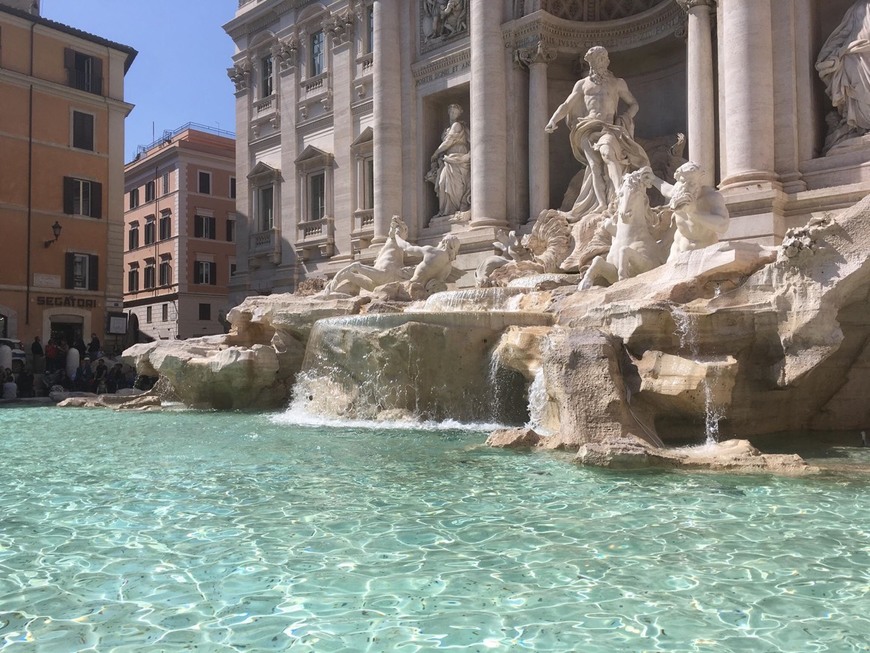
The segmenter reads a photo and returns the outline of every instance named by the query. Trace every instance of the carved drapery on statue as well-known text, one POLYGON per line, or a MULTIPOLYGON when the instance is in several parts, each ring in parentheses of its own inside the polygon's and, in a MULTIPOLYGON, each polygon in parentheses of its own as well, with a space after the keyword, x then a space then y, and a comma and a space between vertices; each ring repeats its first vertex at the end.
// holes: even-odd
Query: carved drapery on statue
POLYGON ((584 57, 590 68, 589 75, 576 83, 569 95, 554 112, 545 128, 546 133, 553 133, 563 119, 570 130, 569 138, 574 156, 585 167, 586 173, 572 212, 575 221, 592 212, 607 212, 614 199, 624 174, 650 164, 648 158, 642 147, 634 141, 634 117, 640 108, 624 80, 613 75, 609 69, 609 54, 602 46, 592 46, 584 57))
POLYGON ((441 142, 431 157, 431 167, 424 180, 433 184, 439 203, 437 216, 454 216, 458 213, 468 211, 470 207, 471 190, 470 186, 471 170, 470 140, 468 127, 458 119, 462 114, 462 109, 458 104, 453 104, 447 109, 450 123, 443 133, 441 142))
POLYGON ((851 6, 838 26, 824 44, 817 59, 816 66, 835 110, 828 115, 827 120, 829 130, 824 149, 826 151, 847 139, 865 134, 870 128, 870 0, 859 0, 851 6))

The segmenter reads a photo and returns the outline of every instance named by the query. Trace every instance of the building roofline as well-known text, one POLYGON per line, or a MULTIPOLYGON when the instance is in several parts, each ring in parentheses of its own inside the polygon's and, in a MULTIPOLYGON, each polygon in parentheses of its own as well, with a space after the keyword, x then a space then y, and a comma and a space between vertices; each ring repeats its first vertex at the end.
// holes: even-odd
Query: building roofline
POLYGON ((56 21, 5 5, 0 5, 0 11, 37 24, 104 46, 123 52, 127 55, 124 68, 126 74, 138 53, 136 49, 84 31, 56 21))

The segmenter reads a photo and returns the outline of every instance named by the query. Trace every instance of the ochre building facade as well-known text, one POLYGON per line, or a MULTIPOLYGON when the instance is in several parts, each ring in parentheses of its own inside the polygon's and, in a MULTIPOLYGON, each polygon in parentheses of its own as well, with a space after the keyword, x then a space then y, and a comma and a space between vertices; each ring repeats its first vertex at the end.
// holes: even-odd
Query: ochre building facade
POLYGON ((167 132, 152 144, 140 147, 138 156, 125 167, 124 308, 136 321, 141 332, 152 339, 172 339, 223 333, 227 309, 228 284, 235 269, 236 199, 235 144, 231 133, 200 125, 188 124, 167 132))
MULTIPOLYGON (((0 171, 0 335, 29 342, 37 335, 46 343, 50 337, 62 337, 70 343, 96 332, 103 340, 109 316, 117 313, 123 319, 122 301, 123 171, 124 119, 133 106, 124 101, 124 76, 137 53, 133 49, 44 18, 24 10, 0 4, 0 171)), ((111 338, 103 344, 112 348, 111 338)))

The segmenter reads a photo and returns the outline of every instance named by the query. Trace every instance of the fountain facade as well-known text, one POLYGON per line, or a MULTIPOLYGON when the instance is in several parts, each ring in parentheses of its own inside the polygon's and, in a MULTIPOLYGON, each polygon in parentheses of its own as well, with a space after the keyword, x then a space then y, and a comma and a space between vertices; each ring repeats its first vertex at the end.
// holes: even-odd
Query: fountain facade
MULTIPOLYGON (((482 152, 480 137, 499 139, 499 130, 471 111, 470 153, 470 217, 440 223, 440 212, 426 228, 444 227, 425 236, 418 221, 393 216, 389 232, 378 231, 386 205, 375 208, 375 238, 384 237, 370 267, 357 260, 340 268, 320 296, 248 299, 229 315, 233 331, 224 339, 135 348, 128 353, 140 366, 166 375, 182 394, 196 395, 199 385, 223 386, 220 373, 230 379, 220 407, 279 405, 297 380, 296 399, 316 411, 371 420, 402 416, 530 423, 551 435, 539 441, 545 447, 590 451, 603 443, 628 442, 647 457, 666 442, 700 442, 810 428, 863 429, 870 417, 859 390, 866 381, 867 298, 870 287, 870 199, 832 213, 820 213, 832 195, 797 193, 783 201, 800 203, 789 219, 817 215, 773 238, 742 238, 735 231, 752 212, 764 208, 768 191, 782 192, 763 166, 752 169, 760 143, 729 157, 740 138, 728 136, 727 178, 718 188, 711 183, 716 162, 678 160, 686 138, 675 138, 668 157, 650 156, 640 135, 645 110, 630 89, 639 80, 610 74, 607 49, 595 46, 586 53, 591 68, 529 140, 542 140, 565 119, 572 155, 587 167, 586 177, 568 185, 573 195, 566 210, 545 209, 525 226, 502 219, 492 151, 482 152), (470 238, 491 243, 495 254, 468 258, 470 238), (213 374, 213 381, 185 379, 184 367, 213 374), (472 267, 478 289, 442 290, 468 281, 472 267), (174 347, 188 357, 165 354, 174 347)), ((761 20, 763 1, 749 5, 727 1, 716 4, 724 31, 734 30, 739 17, 761 20)), ((735 93, 734 113, 756 107, 753 98, 735 91, 727 60, 723 94, 735 93)), ((698 10, 717 3, 681 2, 690 13, 690 49, 696 46, 698 10)), ((491 39, 482 13, 459 29, 479 30, 484 50, 491 39)), ((445 141, 455 132, 468 135, 454 106, 445 141)), ((523 59, 532 68, 546 58, 546 43, 539 40, 535 57, 523 59)), ((689 155, 710 137, 689 131, 689 155)), ((548 25, 546 15, 531 16, 513 27, 548 25)), ((494 60, 472 51, 472 65, 489 69, 494 60)), ((442 178, 446 147, 437 146, 434 158, 442 178)), ((465 207, 457 193, 445 205, 465 207)), ((380 12, 394 11, 393 2, 381 2, 380 12)), ((852 134, 850 143, 857 148, 863 135, 852 134)), ((860 16, 861 0, 848 16, 860 16)), ((623 68, 631 58, 614 57, 623 68)), ((732 114, 724 122, 733 131, 732 114)))

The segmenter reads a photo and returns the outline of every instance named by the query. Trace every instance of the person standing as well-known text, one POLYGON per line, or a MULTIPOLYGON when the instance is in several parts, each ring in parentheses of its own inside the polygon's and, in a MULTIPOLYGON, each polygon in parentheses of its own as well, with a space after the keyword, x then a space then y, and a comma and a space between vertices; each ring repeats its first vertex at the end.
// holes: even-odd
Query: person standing
POLYGON ((32 363, 32 369, 34 374, 42 374, 45 370, 45 361, 44 350, 41 344, 41 338, 37 335, 31 345, 32 363))
POLYGON ((87 355, 92 359, 98 359, 101 355, 101 344, 99 339, 96 334, 97 333, 92 333, 91 339, 88 345, 87 350, 87 355))

